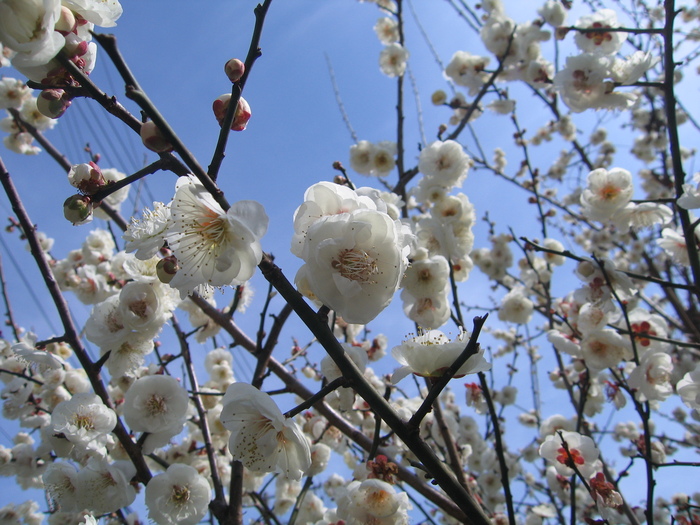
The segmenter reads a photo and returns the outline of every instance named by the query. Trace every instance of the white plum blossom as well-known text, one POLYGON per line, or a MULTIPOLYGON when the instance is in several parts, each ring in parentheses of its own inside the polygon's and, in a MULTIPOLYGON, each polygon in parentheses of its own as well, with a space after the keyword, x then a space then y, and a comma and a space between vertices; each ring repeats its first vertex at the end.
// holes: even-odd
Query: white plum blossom
POLYGON ((664 400, 673 393, 673 388, 670 383, 670 379, 673 368, 672 360, 670 355, 664 352, 660 352, 648 351, 641 357, 639 365, 631 372, 628 378, 628 383, 631 388, 635 390, 635 397, 641 402, 648 400, 664 400))
POLYGON ((700 172, 698 172, 693 175, 692 184, 687 183, 683 185, 683 194, 678 198, 677 203, 678 206, 685 209, 696 209, 700 208, 700 172))
POLYGON ((346 186, 323 181, 313 185, 307 189, 304 195, 304 201, 296 210, 294 216, 294 234, 292 238, 291 251, 295 255, 301 258, 305 248, 307 230, 315 222, 325 217, 351 212, 358 209, 376 209, 376 205, 372 199, 366 196, 362 196, 346 186))
POLYGON ((12 65, 16 67, 31 67, 46 64, 58 53, 63 46, 65 41, 64 36, 54 30, 54 26, 61 13, 61 0, 5 0, 0 3, 0 42, 17 53, 12 60, 12 65))
POLYGON ((668 227, 661 230, 662 237, 655 242, 676 262, 682 265, 686 266, 690 265, 687 243, 682 231, 680 228, 676 229, 668 227))
POLYGON ((397 42, 400 38, 398 24, 394 18, 388 17, 383 17, 378 20, 374 27, 374 30, 381 43, 387 45, 397 42))
MULTIPOLYGON (((626 37, 626 33, 617 31, 603 31, 577 32, 575 36, 575 44, 584 52, 593 53, 601 55, 613 55, 619 51, 626 37)), ((574 25, 578 28, 589 29, 598 29, 615 28, 619 27, 615 11, 611 9, 602 9, 594 13, 579 18, 574 25)))
POLYGON ((594 370, 599 370, 616 367, 621 361, 631 359, 632 353, 628 340, 619 335, 616 331, 608 329, 601 329, 587 334, 581 342, 581 354, 588 367, 594 370))
POLYGON ((407 511, 410 507, 407 494, 403 492, 397 493, 393 486, 386 482, 378 479, 368 479, 363 481, 354 481, 349 484, 337 502, 338 506, 337 515, 346 525, 364 525, 370 523, 378 525, 408 525, 407 511))
POLYGON ((23 106, 24 102, 32 97, 32 90, 21 80, 8 77, 0 78, 0 109, 9 109, 7 108, 19 109, 23 106))
POLYGON ((428 178, 432 178, 438 183, 448 189, 460 186, 466 177, 468 171, 471 166, 472 162, 470 158, 465 152, 462 146, 458 142, 451 140, 433 142, 423 149, 420 154, 418 167, 420 172, 428 178))
POLYGON ((59 403, 54 409, 51 416, 51 423, 54 433, 62 434, 72 443, 95 450, 101 446, 106 435, 112 431, 116 425, 117 420, 116 415, 112 409, 105 405, 97 395, 88 392, 75 394, 70 400, 59 403))
POLYGON ((527 297, 525 289, 521 286, 516 286, 503 297, 500 307, 498 311, 498 316, 500 320, 521 324, 525 324, 529 322, 532 316, 534 309, 534 303, 527 297))
POLYGON ((135 252, 135 256, 140 260, 147 260, 156 255, 163 246, 164 242, 164 233, 169 224, 170 218, 170 207, 160 202, 153 202, 153 209, 152 211, 147 208, 143 208, 142 218, 139 220, 132 217, 131 221, 122 237, 126 242, 126 252, 135 252))
MULTIPOLYGON (((422 377, 435 378, 441 377, 456 360, 465 349, 469 340, 469 334, 463 331, 452 341, 442 332, 435 330, 431 330, 420 335, 405 341, 392 349, 392 355, 402 366, 394 371, 392 378, 392 383, 396 383, 411 373, 422 377)), ((491 369, 491 364, 484 359, 484 348, 480 346, 476 354, 470 356, 467 360, 457 371, 454 377, 458 378, 468 374, 486 371, 491 369)))
POLYGON ((438 292, 430 296, 416 296, 407 288, 402 290, 400 297, 403 302, 403 309, 406 316, 423 328, 428 329, 432 329, 440 327, 449 320, 451 313, 449 298, 446 290, 442 292, 438 292))
POLYGON ((558 431, 547 436, 539 449, 540 456, 553 464, 558 474, 562 476, 569 477, 574 474, 574 466, 586 480, 592 477, 601 466, 598 460, 599 452, 591 438, 572 431, 558 431))
POLYGON ((408 243, 411 239, 400 222, 392 220, 386 213, 367 209, 358 210, 324 217, 312 223, 307 232, 302 257, 306 263, 297 274, 306 278, 311 291, 321 302, 338 313, 347 323, 365 324, 372 320, 388 305, 397 289, 407 263, 408 243))
POLYGON ((700 366, 696 366, 694 370, 686 373, 680 381, 676 385, 676 389, 685 404, 690 408, 700 411, 700 366))
POLYGON ((112 27, 116 25, 116 21, 121 15, 123 10, 119 0, 62 0, 63 5, 69 8, 74 12, 78 14, 84 19, 98 26, 105 27, 112 27))
POLYGON ((98 515, 113 512, 132 503, 137 495, 130 481, 136 473, 136 469, 130 461, 121 461, 110 464, 104 460, 93 457, 89 459, 86 465, 78 473, 76 480, 76 494, 77 498, 76 507, 80 509, 87 509, 98 515))
POLYGON ((656 56, 650 52, 637 51, 624 59, 615 58, 611 68, 611 76, 614 81, 624 85, 631 85, 638 81, 647 71, 653 67, 660 61, 660 57, 656 56))
POLYGON ((382 73, 390 77, 402 77, 405 71, 409 54, 408 51, 400 44, 395 42, 388 45, 381 51, 379 58, 379 63, 382 73))
POLYGON ((564 24, 567 15, 567 11, 562 3, 558 0, 547 0, 543 6, 538 9, 538 14, 543 18, 545 22, 554 27, 558 27, 564 24))
POLYGON ((183 427, 187 413, 189 397, 187 392, 174 377, 163 375, 152 375, 137 379, 129 388, 124 397, 123 412, 125 421, 132 431, 154 433, 172 431, 171 437, 179 432, 183 427))
POLYGON ((208 512, 211 493, 209 482, 190 465, 176 463, 169 466, 166 471, 152 478, 146 486, 145 502, 149 512, 148 518, 159 525, 195 525, 201 521, 208 512))
POLYGON ((466 51, 456 51, 445 70, 445 75, 452 80, 455 84, 466 87, 470 96, 475 96, 481 88, 488 80, 489 74, 484 71, 489 62, 489 58, 473 55, 466 51))
POLYGON ((51 500, 59 504, 62 511, 73 511, 82 510, 77 507, 77 482, 78 473, 74 466, 68 463, 56 461, 49 464, 42 476, 44 487, 51 500))
POLYGON ((249 470, 267 472, 278 470, 288 479, 297 481, 309 469, 311 462, 309 444, 296 423, 292 420, 285 417, 270 396, 260 391, 251 385, 243 383, 235 383, 229 386, 222 401, 223 408, 220 417, 221 422, 231 433, 229 441, 229 451, 234 459, 241 461, 249 470))
POLYGON ((262 205, 254 201, 240 201, 233 204, 226 213, 207 190, 192 176, 180 178, 176 186, 176 193, 170 207, 171 221, 165 233, 165 239, 178 260, 180 268, 170 282, 171 286, 178 289, 183 299, 199 286, 220 287, 241 284, 250 279, 262 257, 261 238, 267 230, 268 218, 262 205))
POLYGON ((618 211, 622 209, 629 203, 634 190, 631 173, 623 168, 614 168, 610 170, 599 168, 589 172, 587 179, 587 185, 581 196, 582 213, 587 217, 594 220, 605 221, 609 219, 618 211))
POLYGON ((584 54, 567 58, 565 66, 553 77, 553 84, 567 106, 574 112, 581 112, 587 109, 628 109, 638 97, 633 93, 621 93, 614 90, 614 83, 605 80, 610 76, 611 58, 588 53, 584 54))

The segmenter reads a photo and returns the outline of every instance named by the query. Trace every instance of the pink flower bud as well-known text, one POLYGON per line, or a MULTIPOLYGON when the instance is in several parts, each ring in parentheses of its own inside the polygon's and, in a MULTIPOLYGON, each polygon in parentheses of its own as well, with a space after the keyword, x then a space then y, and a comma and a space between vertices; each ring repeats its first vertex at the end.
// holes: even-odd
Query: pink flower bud
POLYGON ((218 97, 213 103, 212 108, 216 119, 220 126, 224 120, 230 101, 231 96, 229 92, 218 97))
POLYGON ((140 131, 140 135, 143 143, 149 150, 156 152, 169 152, 173 150, 173 146, 169 143, 153 121, 150 121, 143 123, 140 131))
POLYGON ((48 118, 57 119, 63 115, 72 102, 71 98, 64 90, 58 89, 50 89, 46 90, 43 90, 37 99, 37 108, 40 113, 48 118))
MULTIPOLYGON (((245 129, 251 116, 251 110, 249 105, 245 99, 241 97, 233 120, 230 129, 234 131, 241 131, 245 129)), ((222 125, 224 119, 230 103, 231 95, 227 93, 222 95, 215 100, 212 107, 213 107, 214 114, 220 126, 222 125)))
POLYGON ((251 116, 251 109, 247 101, 242 97, 241 97, 231 126, 231 130, 236 131, 241 131, 245 129, 249 120, 251 116))
POLYGON ((93 205, 89 196, 81 195, 73 195, 64 201, 64 217, 74 225, 80 225, 92 221, 93 205))
POLYGON ((177 260, 175 256, 169 256, 162 259, 157 263, 156 270, 158 278, 161 282, 166 284, 170 282, 173 278, 179 269, 179 265, 177 260))
POLYGON ((76 19, 73 13, 68 7, 62 6, 60 15, 54 26, 54 30, 59 32, 65 35, 66 34, 72 32, 76 27, 76 19))
POLYGON ((224 70, 227 76, 232 83, 238 81, 243 75, 245 71, 245 65, 240 59, 233 58, 226 62, 224 70))

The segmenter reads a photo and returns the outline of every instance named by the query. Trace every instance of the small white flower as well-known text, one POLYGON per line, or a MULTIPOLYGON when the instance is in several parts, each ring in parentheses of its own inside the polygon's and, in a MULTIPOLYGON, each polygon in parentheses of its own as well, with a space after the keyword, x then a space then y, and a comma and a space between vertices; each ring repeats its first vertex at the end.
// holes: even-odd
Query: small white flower
POLYGON ((353 481, 348 485, 346 490, 338 500, 337 516, 343 520, 348 525, 362 525, 370 523, 377 523, 389 525, 403 525, 408 523, 407 511, 410 507, 407 494, 403 492, 397 493, 393 486, 379 479, 368 479, 363 481, 353 481))
POLYGON ((554 27, 562 26, 566 20, 567 12, 562 3, 558 0, 547 0, 543 6, 538 9, 538 14, 543 18, 545 22, 554 27))
POLYGON ((145 207, 143 211, 142 219, 138 220, 132 217, 131 221, 122 237, 126 242, 125 250, 128 252, 136 252, 135 255, 139 260, 147 260, 154 256, 162 247, 164 243, 164 234, 170 219, 170 207, 160 202, 154 202, 152 211, 145 207))
POLYGON ((12 60, 12 65, 16 67, 31 67, 46 64, 58 53, 65 43, 64 37, 53 28, 61 13, 61 0, 4 0, 0 5, 0 42, 17 53, 12 60))
POLYGON ((587 185, 581 196, 582 213, 587 217, 594 220, 605 221, 611 218, 617 211, 623 209, 629 202, 634 191, 631 172, 621 168, 614 168, 610 170, 599 168, 590 172, 587 178, 587 185))
POLYGON ((700 411, 700 364, 694 370, 685 374, 681 380, 676 384, 676 389, 685 404, 690 408, 700 411))
POLYGON ((361 209, 350 212, 324 217, 314 222, 308 229, 302 255, 306 263, 299 271, 298 276, 304 276, 313 294, 326 305, 334 310, 349 323, 366 324, 376 317, 389 303, 398 287, 407 262, 408 243, 410 238, 401 223, 393 220, 385 213, 367 209, 361 209))
POLYGON ((378 19, 378 20, 374 27, 374 31, 382 44, 388 45, 398 41, 399 37, 398 23, 394 18, 386 17, 378 19))
POLYGON ((165 472, 152 478, 146 487, 145 503, 149 510, 148 518, 159 525, 194 525, 200 522, 207 513, 210 500, 211 490, 209 484, 205 478, 198 473, 196 469, 188 465, 176 463, 169 466, 165 472))
POLYGON ((676 262, 685 266, 689 266, 690 262, 686 240, 681 231, 669 227, 662 229, 662 238, 656 240, 656 243, 676 262))
POLYGON ((95 448, 101 446, 102 438, 112 431, 116 425, 117 419, 113 410, 105 405, 97 395, 90 393, 77 393, 70 400, 59 403, 53 411, 51 418, 53 432, 62 434, 72 443, 90 448, 95 448))
POLYGON ((466 176, 471 164, 471 158, 464 152, 464 148, 458 142, 451 140, 445 141, 435 141, 422 150, 419 159, 419 171, 427 177, 431 177, 447 188, 457 187, 461 185, 466 176))
POLYGON ((630 387, 636 390, 635 395, 638 401, 643 402, 647 400, 664 400, 670 396, 673 391, 673 387, 670 383, 670 379, 673 368, 672 360, 670 355, 663 352, 648 351, 642 356, 639 364, 630 374, 628 378, 628 383, 630 387))
POLYGON ((386 75, 390 77, 399 77, 404 74, 408 57, 408 51, 398 43, 395 42, 386 46, 380 53, 379 62, 381 71, 386 75))
MULTIPOLYGON (((626 37, 626 33, 617 31, 597 31, 593 32, 577 32, 575 36, 575 44, 584 52, 588 52, 603 55, 613 55, 619 51, 626 37)), ((579 28, 593 28, 597 29, 614 28, 619 27, 615 11, 611 9, 602 9, 594 13, 581 17, 576 21, 575 26, 579 28)))
POLYGON ((213 198, 193 176, 180 178, 176 186, 176 193, 170 208, 172 219, 166 231, 165 239, 178 260, 180 268, 169 284, 179 290, 183 299, 201 285, 217 287, 241 284, 251 278, 257 265, 262 260, 262 249, 259 242, 267 229, 269 220, 262 205, 254 201, 240 201, 233 204, 226 213, 213 198))
POLYGON ((123 9, 118 0, 62 0, 63 4, 89 22, 102 27, 115 27, 117 19, 121 16, 123 9))
POLYGON ((110 464, 103 460, 95 458, 90 458, 85 467, 78 472, 76 484, 77 508, 82 509, 87 509, 98 515, 113 512, 132 503, 136 496, 135 488, 129 483, 137 471, 130 461, 121 461, 110 464))
MULTIPOLYGON (((466 348, 469 337, 468 332, 461 332, 452 342, 443 332, 432 330, 408 340, 392 349, 392 355, 402 366, 394 371, 392 378, 392 383, 396 383, 411 373, 422 377, 437 378, 442 376, 466 348)), ((491 364, 484 359, 484 348, 480 347, 477 353, 471 356, 458 370, 454 377, 458 378, 468 374, 481 372, 491 369, 491 364)))
POLYGON ((235 460, 239 460, 250 470, 270 472, 278 468, 287 479, 298 480, 309 469, 311 462, 309 445, 297 424, 292 420, 285 417, 270 396, 260 391, 251 385, 243 383, 233 383, 227 390, 222 401, 223 407, 220 418, 223 425, 230 431, 229 450, 235 460))
POLYGON ((560 476, 571 477, 574 473, 574 465, 584 478, 590 479, 599 468, 599 452, 591 438, 572 431, 559 431, 554 434, 548 435, 539 450, 540 456, 552 463, 560 476), (566 448, 563 443, 567 444, 566 448))
POLYGON ((502 300, 498 313, 499 320, 523 324, 527 324, 531 319, 534 308, 534 303, 526 296, 524 287, 516 286, 505 295, 502 300))
POLYGON ((135 381, 129 388, 124 397, 123 412, 125 421, 132 431, 154 433, 172 430, 174 435, 182 429, 186 418, 189 399, 187 392, 174 377, 163 375, 152 375, 143 377, 135 381))
POLYGON ((475 96, 488 79, 489 74, 484 71, 489 62, 489 58, 475 55, 465 51, 456 51, 445 70, 445 75, 458 85, 469 88, 469 96, 475 96))
POLYGON ((616 367, 621 361, 632 358, 632 354, 629 342, 613 330, 603 329, 586 334, 581 343, 581 348, 582 356, 588 367, 597 370, 616 367))

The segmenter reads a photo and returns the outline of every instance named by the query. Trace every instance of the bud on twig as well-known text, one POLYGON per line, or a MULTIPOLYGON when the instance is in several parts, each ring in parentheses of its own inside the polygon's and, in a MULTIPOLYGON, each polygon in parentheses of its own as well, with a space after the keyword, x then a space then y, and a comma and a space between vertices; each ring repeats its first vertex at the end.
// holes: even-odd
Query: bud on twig
POLYGON ((37 108, 40 113, 45 116, 54 119, 61 117, 72 103, 72 99, 64 90, 58 89, 46 89, 48 90, 43 90, 37 99, 37 108))
POLYGON ((175 256, 169 256, 162 259, 157 263, 156 270, 158 278, 161 282, 166 284, 170 282, 175 275, 179 269, 178 261, 175 256))
POLYGON ((152 151, 157 152, 169 152, 173 150, 172 146, 166 139, 153 121, 149 121, 142 124, 140 134, 143 144, 152 151))
POLYGON ((81 225, 90 222, 93 217, 93 205, 89 196, 81 195, 77 194, 70 197, 64 202, 64 217, 74 225, 81 225))
POLYGON ((245 65, 240 59, 234 58, 226 62, 224 70, 227 76, 232 83, 238 82, 243 75, 245 71, 245 65))
MULTIPOLYGON (((243 97, 240 97, 237 109, 230 129, 234 131, 241 131, 245 129, 251 116, 251 110, 249 105, 243 97)), ((215 100, 212 107, 214 112, 215 117, 221 127, 230 103, 231 95, 227 93, 222 95, 215 100)))

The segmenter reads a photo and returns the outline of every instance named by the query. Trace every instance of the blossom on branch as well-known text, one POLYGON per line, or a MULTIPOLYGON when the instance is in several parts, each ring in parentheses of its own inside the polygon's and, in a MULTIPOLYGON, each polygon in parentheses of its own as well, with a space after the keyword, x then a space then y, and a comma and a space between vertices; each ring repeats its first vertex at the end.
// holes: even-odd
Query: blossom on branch
MULTIPOLYGON (((437 330, 431 330, 425 333, 408 340, 392 349, 392 355, 402 366, 394 371, 391 381, 395 384, 411 373, 422 377, 437 378, 441 377, 465 350, 469 339, 469 334, 463 330, 452 342, 444 333, 437 330)), ((491 370, 491 364, 484 359, 484 348, 480 346, 477 352, 468 358, 466 362, 458 369, 454 377, 458 378, 470 374, 491 370)))
POLYGON ((321 302, 337 312, 347 323, 366 324, 376 317, 389 303, 398 288, 407 263, 408 243, 411 237, 400 223, 391 219, 388 214, 374 210, 359 209, 352 212, 323 217, 311 224, 307 232, 302 257, 306 263, 299 271, 298 276, 304 275, 312 292, 321 302))
POLYGON ((199 286, 218 287, 241 284, 250 279, 262 257, 261 238, 266 232, 269 220, 262 205, 254 201, 240 201, 234 204, 225 212, 208 191, 192 176, 180 178, 176 186, 176 194, 170 207, 171 220, 164 237, 180 264, 180 269, 170 282, 170 286, 178 289, 183 299, 199 286))
POLYGON ((222 401, 223 408, 220 417, 221 422, 231 433, 229 441, 229 450, 234 459, 241 461, 249 469, 255 471, 270 472, 280 470, 287 479, 298 480, 310 467, 311 461, 309 444, 296 423, 284 416, 271 397, 251 385, 243 383, 235 383, 228 387, 222 401))
POLYGON ((145 501, 149 511, 148 517, 159 525, 194 525, 200 522, 207 513, 211 494, 211 490, 208 481, 198 473, 196 469, 189 465, 176 463, 169 466, 165 472, 154 477, 147 483, 145 501))

